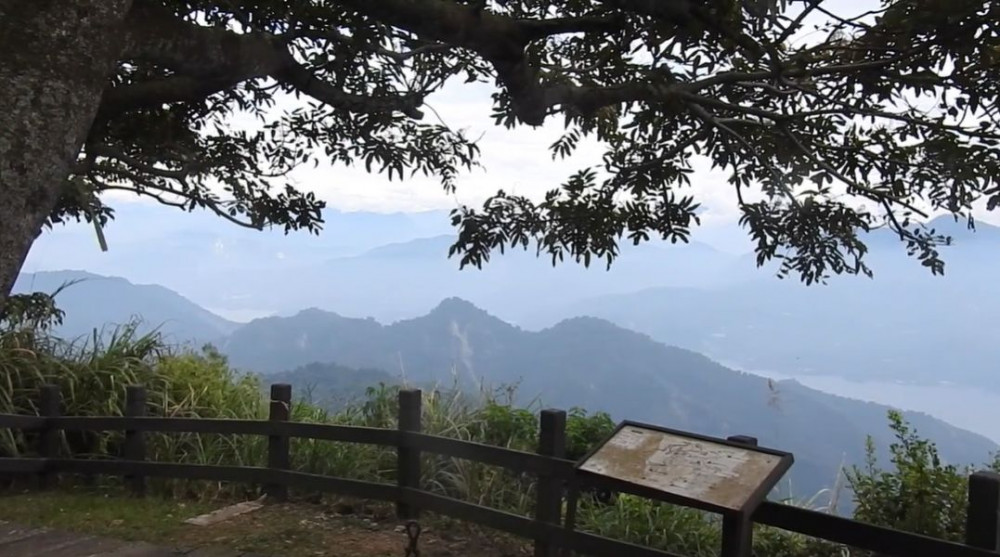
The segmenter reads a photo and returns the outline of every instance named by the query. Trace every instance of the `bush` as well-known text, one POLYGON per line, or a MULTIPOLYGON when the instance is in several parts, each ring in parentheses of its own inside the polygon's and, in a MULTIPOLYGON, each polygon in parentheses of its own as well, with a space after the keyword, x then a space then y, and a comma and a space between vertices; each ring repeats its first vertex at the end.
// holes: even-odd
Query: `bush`
POLYGON ((566 457, 571 460, 578 460, 595 448, 597 444, 609 436, 616 426, 607 413, 601 412, 589 414, 583 409, 575 407, 568 412, 566 428, 566 457))
POLYGON ((918 436, 897 411, 889 411, 889 419, 896 441, 889 446, 893 470, 881 470, 877 465, 873 441, 868 437, 866 448, 866 463, 864 468, 854 467, 848 474, 848 480, 856 500, 855 518, 878 525, 959 542, 964 540, 969 476, 972 468, 942 463, 934 443, 918 436))

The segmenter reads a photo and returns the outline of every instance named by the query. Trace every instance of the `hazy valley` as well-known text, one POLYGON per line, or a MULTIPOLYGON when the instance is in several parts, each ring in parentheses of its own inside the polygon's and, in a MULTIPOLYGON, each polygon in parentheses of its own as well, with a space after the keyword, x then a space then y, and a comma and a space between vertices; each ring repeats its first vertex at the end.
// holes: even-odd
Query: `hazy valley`
MULTIPOLYGON (((135 225, 138 218, 156 222, 157 210, 137 203, 109 226, 110 251, 96 258, 92 230, 77 225, 59 228, 39 240, 26 265, 26 271, 77 269, 170 288, 213 313, 238 322, 269 315, 290 315, 308 307, 387 322, 423 316, 444 299, 459 296, 503 320, 534 331, 574 316, 597 316, 670 345, 691 349, 738 367, 795 376, 812 375, 936 385, 945 382, 1000 392, 994 361, 1000 361, 1000 326, 994 318, 1000 308, 1000 289, 990 253, 1000 245, 1000 229, 980 222, 975 233, 943 217, 932 224, 954 235, 955 245, 942 249, 947 264, 945 277, 935 277, 904 253, 904 245, 883 230, 871 234, 869 259, 876 278, 838 276, 825 285, 806 287, 800 283, 775 279, 773 269, 757 269, 751 256, 739 253, 741 231, 732 226, 696 230, 693 243, 682 245, 655 243, 624 247, 620 260, 608 272, 599 261, 589 269, 571 262, 555 267, 531 253, 516 251, 493 259, 484 269, 458 269, 458 261, 446 258, 450 237, 445 212, 399 214, 333 213, 327 230, 320 237, 236 230, 195 213, 187 229, 158 228, 148 236, 116 236, 115 226, 135 225)), ((58 286, 40 277, 33 280, 41 291, 58 286)), ((232 327, 217 323, 208 326, 224 334, 232 327)), ((17 288, 31 289, 31 279, 23 276, 17 288)))

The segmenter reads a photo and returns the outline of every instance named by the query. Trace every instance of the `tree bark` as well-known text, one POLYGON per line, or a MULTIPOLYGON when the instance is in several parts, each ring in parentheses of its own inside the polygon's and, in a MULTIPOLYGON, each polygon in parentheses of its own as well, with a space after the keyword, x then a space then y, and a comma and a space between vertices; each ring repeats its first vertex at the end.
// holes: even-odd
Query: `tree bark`
POLYGON ((133 0, 0 0, 0 133, 0 312, 3 307, 31 247, 57 203, 94 120, 104 90, 122 49, 122 24, 133 0))

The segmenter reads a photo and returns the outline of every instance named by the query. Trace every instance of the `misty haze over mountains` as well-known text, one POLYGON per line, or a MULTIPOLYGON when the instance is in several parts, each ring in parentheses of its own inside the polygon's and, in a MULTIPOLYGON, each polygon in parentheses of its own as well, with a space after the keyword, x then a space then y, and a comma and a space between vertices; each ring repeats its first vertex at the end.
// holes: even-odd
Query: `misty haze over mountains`
MULTIPOLYGON (((77 269, 168 287, 216 314, 239 322, 266 315, 289 315, 310 307, 353 317, 372 317, 383 323, 424 315, 445 298, 460 297, 508 322, 536 331, 573 316, 598 316, 662 342, 696 351, 738 367, 790 375, 815 374, 853 379, 955 384, 1000 391, 1000 341, 1000 276, 992 255, 1000 245, 1000 229, 980 222, 975 233, 948 218, 937 219, 932 225, 955 236, 955 245, 943 249, 947 275, 935 278, 914 259, 906 257, 903 243, 884 230, 870 234, 868 259, 876 278, 833 276, 829 285, 807 287, 794 279, 777 280, 772 268, 757 269, 752 254, 739 252, 741 230, 723 227, 696 230, 691 245, 654 243, 627 247, 609 272, 600 262, 588 269, 569 261, 557 266, 531 252, 516 251, 494 257, 483 269, 458 270, 458 260, 446 258, 452 239, 446 212, 384 214, 332 212, 321 236, 240 230, 205 214, 184 215, 174 223, 158 208, 132 203, 108 229, 111 250, 103 255, 95 249, 92 229, 84 226, 61 227, 39 239, 24 270, 77 269), (129 235, 116 234, 116 226, 128 229, 129 235)), ((33 288, 23 278, 18 289, 33 288)))

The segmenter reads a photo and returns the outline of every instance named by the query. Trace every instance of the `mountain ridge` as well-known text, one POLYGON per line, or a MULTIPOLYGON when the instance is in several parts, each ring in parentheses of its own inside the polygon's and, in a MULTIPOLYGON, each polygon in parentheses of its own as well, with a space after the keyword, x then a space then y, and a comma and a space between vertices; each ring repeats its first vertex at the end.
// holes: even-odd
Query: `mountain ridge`
MULTIPOLYGON (((302 352, 293 347, 275 348, 287 357, 279 360, 290 366, 299 365, 299 360, 326 361, 350 367, 369 367, 405 375, 408 380, 419 382, 458 382, 475 389, 484 378, 493 385, 517 384, 523 403, 540 395, 543 403, 566 408, 574 406, 609 412, 616 419, 633 419, 710 435, 748 434, 761 438, 761 443, 794 451, 798 459, 796 481, 810 490, 829 486, 844 455, 850 463, 861 464, 866 434, 872 434, 883 449, 890 443, 886 419, 887 406, 828 395, 789 381, 772 382, 752 374, 728 368, 695 351, 669 346, 596 317, 569 318, 541 331, 527 331, 496 318, 466 302, 454 299, 443 302, 426 316, 367 328, 372 335, 363 343, 334 340, 318 330, 313 339, 322 339, 323 352, 302 352)), ((942 441, 942 454, 957 461, 984 460, 997 446, 985 437, 960 430, 923 413, 905 412, 906 417, 922 432, 942 441)), ((270 363, 260 352, 243 353, 244 348, 262 345, 256 336, 229 345, 227 352, 235 366, 270 363)), ((287 337, 279 328, 268 333, 273 338, 287 337)))
POLYGON ((79 270, 45 271, 20 274, 14 286, 13 293, 38 292, 52 293, 65 285, 69 285, 56 296, 56 305, 65 312, 63 324, 59 329, 64 336, 74 338, 91 335, 95 327, 100 329, 107 325, 125 325, 134 321, 138 314, 142 314, 142 322, 138 324, 139 334, 158 330, 168 339, 177 343, 213 341, 232 333, 239 325, 205 309, 168 288, 155 284, 136 284, 122 277, 106 276, 79 270))

